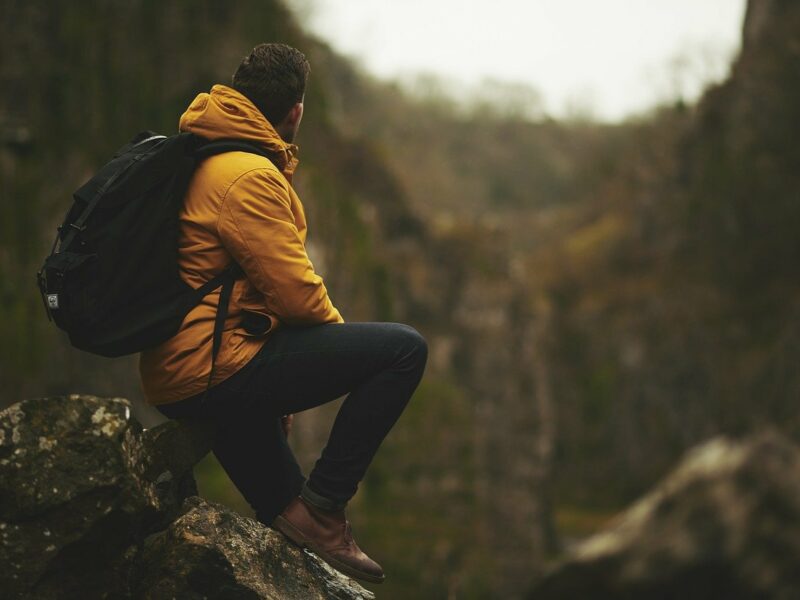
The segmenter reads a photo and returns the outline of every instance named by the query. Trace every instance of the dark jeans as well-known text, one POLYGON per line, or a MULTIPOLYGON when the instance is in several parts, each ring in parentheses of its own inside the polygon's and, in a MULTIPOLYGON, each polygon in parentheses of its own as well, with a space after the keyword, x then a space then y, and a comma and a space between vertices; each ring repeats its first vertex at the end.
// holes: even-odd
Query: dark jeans
POLYGON ((237 373, 209 390, 203 403, 203 394, 157 407, 169 418, 200 416, 212 419, 218 424, 213 452, 233 482, 253 508, 259 521, 269 524, 302 489, 305 479, 279 424, 282 415, 304 411, 348 394, 336 417, 327 443, 309 476, 307 485, 316 493, 343 505, 353 496, 379 446, 402 412, 420 381, 426 365, 427 347, 425 339, 412 327, 400 323, 357 322, 279 328, 254 358, 237 373))

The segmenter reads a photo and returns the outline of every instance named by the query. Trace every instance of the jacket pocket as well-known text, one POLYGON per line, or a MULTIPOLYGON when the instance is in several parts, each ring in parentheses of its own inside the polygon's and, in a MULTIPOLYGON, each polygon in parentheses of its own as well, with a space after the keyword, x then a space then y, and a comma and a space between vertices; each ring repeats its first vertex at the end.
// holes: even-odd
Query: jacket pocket
POLYGON ((264 313, 248 310, 242 310, 242 315, 240 325, 243 335, 251 337, 262 337, 278 328, 279 324, 278 319, 271 315, 264 313))

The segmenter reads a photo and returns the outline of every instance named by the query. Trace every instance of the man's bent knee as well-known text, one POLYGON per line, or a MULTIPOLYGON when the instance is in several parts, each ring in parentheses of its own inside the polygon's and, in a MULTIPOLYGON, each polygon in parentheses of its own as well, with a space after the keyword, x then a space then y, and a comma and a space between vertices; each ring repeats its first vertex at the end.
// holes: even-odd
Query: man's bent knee
POLYGON ((400 340, 400 346, 402 350, 402 356, 415 356, 424 365, 427 360, 428 350, 428 345, 426 339, 413 327, 409 325, 401 323, 397 323, 393 325, 396 327, 400 340))

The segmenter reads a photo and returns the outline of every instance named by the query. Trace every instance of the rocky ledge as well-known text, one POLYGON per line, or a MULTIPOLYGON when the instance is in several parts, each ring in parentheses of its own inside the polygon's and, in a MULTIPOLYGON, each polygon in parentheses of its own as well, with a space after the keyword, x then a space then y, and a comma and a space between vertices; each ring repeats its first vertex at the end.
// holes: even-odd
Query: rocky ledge
POLYGON ((800 598, 800 448, 776 432, 767 432, 749 439, 737 441, 718 437, 692 450, 677 468, 648 494, 626 511, 604 531, 589 539, 538 583, 529 595, 530 600, 636 599, 729 600, 783 599, 790 600, 800 598))
POLYGON ((349 600, 374 598, 373 594, 330 567, 312 553, 297 548, 272 529, 197 496, 191 468, 208 450, 210 433, 200 424, 171 422, 144 432, 124 399, 75 396, 25 400, 0 412, 0 588, 3 598, 25 598, 202 599, 349 600))

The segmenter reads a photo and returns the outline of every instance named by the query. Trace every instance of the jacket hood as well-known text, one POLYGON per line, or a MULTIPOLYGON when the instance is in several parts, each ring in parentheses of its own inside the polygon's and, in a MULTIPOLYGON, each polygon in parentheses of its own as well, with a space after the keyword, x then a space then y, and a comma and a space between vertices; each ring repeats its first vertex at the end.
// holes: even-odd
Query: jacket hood
POLYGON ((180 132, 189 132, 211 140, 226 138, 233 138, 253 142, 268 151, 281 171, 290 179, 298 163, 297 155, 298 147, 283 140, 272 125, 248 98, 234 89, 224 85, 218 84, 212 87, 210 93, 199 93, 180 118, 179 127, 180 132))

